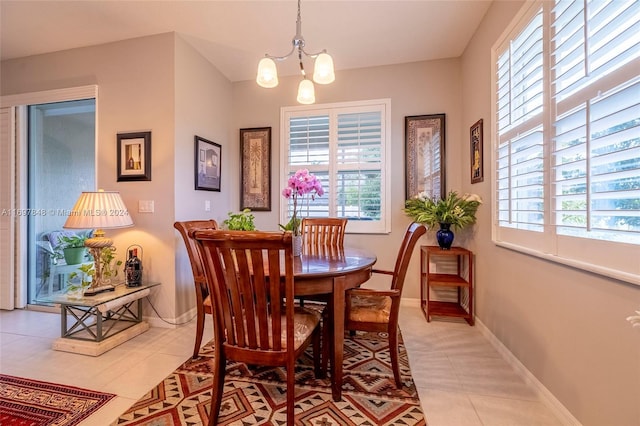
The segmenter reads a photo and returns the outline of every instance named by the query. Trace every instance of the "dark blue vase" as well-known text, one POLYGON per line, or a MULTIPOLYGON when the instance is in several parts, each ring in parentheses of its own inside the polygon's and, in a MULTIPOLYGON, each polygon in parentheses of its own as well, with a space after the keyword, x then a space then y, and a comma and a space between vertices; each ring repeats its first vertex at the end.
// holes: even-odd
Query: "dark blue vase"
POLYGON ((436 237, 439 247, 444 250, 448 250, 451 248, 454 238, 454 233, 450 229, 451 224, 447 223, 440 223, 440 229, 436 233, 436 237))

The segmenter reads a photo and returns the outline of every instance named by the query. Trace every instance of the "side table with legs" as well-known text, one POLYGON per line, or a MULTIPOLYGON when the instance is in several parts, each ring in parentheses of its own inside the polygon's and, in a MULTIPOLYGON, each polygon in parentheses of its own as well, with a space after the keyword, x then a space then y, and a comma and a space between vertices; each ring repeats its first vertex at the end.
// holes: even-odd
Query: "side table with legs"
POLYGON ((149 329, 149 324, 142 320, 142 299, 148 295, 151 289, 161 283, 146 283, 137 287, 126 287, 123 283, 116 286, 114 291, 105 292, 92 296, 73 298, 66 294, 57 294, 39 299, 38 301, 58 305, 61 310, 61 337, 54 341, 52 347, 55 350, 77 353, 86 355, 97 356, 138 335, 149 329))

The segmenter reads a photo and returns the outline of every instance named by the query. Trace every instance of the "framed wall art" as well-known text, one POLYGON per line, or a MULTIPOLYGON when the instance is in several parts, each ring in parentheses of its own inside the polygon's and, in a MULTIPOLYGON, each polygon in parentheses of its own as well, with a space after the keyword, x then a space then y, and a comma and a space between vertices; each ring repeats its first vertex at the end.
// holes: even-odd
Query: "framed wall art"
POLYGON ((470 131, 471 166, 471 182, 472 184, 484 181, 483 180, 483 120, 481 119, 471 126, 470 131))
POLYGON ((247 208, 258 211, 271 211, 271 127, 264 127, 260 128, 252 128, 240 129, 241 186, 240 207, 241 210, 247 208))
POLYGON ((117 181, 151 181, 151 131, 143 132, 117 133, 117 181))
POLYGON ((195 158, 194 168, 195 180, 195 190, 221 191, 221 145, 196 135, 194 138, 195 148, 194 146, 195 158))
POLYGON ((425 192, 429 198, 444 198, 445 191, 445 114, 435 114, 431 115, 405 116, 405 151, 406 159, 405 163, 406 179, 406 200, 420 193, 425 192))

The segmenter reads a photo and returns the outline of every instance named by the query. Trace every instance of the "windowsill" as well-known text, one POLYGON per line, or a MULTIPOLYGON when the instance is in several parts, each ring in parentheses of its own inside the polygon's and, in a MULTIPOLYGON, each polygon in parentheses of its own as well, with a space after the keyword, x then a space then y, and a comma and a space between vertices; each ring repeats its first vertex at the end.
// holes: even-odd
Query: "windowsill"
POLYGON ((545 253, 515 244, 493 240, 493 242, 498 246, 549 261, 565 265, 570 267, 589 272, 635 285, 640 287, 640 275, 628 273, 612 269, 575 260, 565 258, 547 253, 545 253))

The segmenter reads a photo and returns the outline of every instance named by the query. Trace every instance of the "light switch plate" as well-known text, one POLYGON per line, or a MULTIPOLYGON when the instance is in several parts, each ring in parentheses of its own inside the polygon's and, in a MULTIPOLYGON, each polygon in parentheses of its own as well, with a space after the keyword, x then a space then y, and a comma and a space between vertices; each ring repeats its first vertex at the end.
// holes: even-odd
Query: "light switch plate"
POLYGON ((139 200, 139 205, 138 212, 143 213, 150 213, 154 212, 154 201, 152 200, 139 200))

